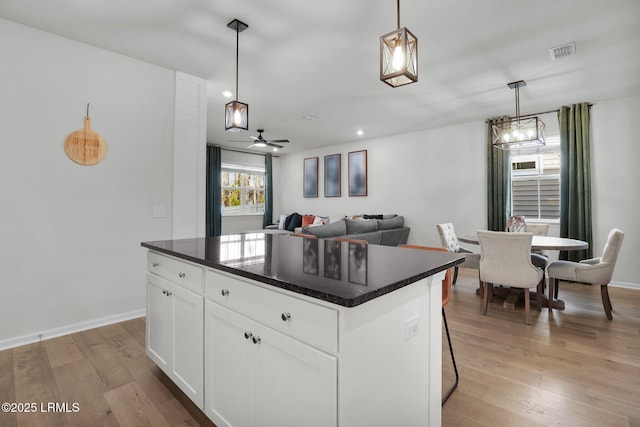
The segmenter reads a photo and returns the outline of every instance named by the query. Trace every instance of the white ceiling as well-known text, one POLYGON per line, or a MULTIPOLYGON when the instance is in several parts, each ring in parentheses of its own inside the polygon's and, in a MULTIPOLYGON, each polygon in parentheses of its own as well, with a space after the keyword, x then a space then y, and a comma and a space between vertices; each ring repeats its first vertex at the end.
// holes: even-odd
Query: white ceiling
POLYGON ((379 37, 396 28, 396 1, 390 0, 37 0, 1 0, 0 17, 172 69, 208 79, 208 141, 244 149, 248 144, 228 140, 249 140, 257 128, 264 128, 266 139, 291 139, 283 153, 474 121, 515 112, 515 96, 506 83, 524 79, 528 85, 520 90, 521 114, 550 110, 573 102, 589 102, 640 94, 640 0, 404 0, 401 4, 401 24, 411 30, 419 39, 419 83, 393 89, 379 81, 379 37), (250 132, 224 132, 224 90, 234 90, 236 33, 225 25, 236 17, 250 26, 240 34, 239 101, 248 103, 250 132), (577 42, 577 55, 567 60, 551 61, 547 49, 569 42, 577 42), (356 136, 356 129, 364 129, 364 136, 356 136), (306 115, 315 116, 316 120, 303 120, 306 115))

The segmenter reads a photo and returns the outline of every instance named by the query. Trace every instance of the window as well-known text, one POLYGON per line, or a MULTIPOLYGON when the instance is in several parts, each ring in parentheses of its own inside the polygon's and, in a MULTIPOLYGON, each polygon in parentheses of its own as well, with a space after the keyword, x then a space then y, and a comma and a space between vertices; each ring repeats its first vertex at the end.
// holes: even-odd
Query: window
POLYGON ((264 169, 240 165, 222 164, 222 216, 245 215, 260 215, 264 214, 265 191, 265 174, 264 169))
POLYGON ((512 215, 522 215, 527 219, 537 219, 549 221, 558 221, 560 213, 560 154, 559 137, 549 137, 546 142, 546 146, 523 149, 511 153, 511 175, 512 215))

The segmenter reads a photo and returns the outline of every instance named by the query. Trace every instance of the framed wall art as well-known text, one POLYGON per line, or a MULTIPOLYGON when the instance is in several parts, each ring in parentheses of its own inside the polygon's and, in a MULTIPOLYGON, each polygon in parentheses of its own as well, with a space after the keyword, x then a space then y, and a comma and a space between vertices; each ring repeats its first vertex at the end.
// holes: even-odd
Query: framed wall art
POLYGON ((312 158, 305 158, 303 165, 303 196, 311 198, 318 197, 318 157, 314 157, 312 158))
POLYGON ((360 150, 362 151, 349 152, 348 155, 349 192, 349 196, 367 196, 368 192, 367 175, 367 150, 360 150))
POLYGON ((324 197, 341 197, 341 154, 334 154, 332 155, 328 155, 324 157, 324 197))

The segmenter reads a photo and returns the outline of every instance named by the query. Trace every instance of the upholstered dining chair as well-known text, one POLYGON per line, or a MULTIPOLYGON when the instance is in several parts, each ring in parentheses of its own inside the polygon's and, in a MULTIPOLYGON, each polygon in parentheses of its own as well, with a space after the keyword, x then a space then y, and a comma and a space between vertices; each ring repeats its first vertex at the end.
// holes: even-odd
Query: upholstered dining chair
POLYGON ((457 281, 458 267, 474 269, 478 270, 479 268, 480 254, 472 251, 460 246, 452 223, 443 223, 436 225, 441 241, 442 247, 451 252, 459 253, 465 255, 465 262, 454 268, 454 274, 452 282, 454 285, 457 281))
POLYGON ((525 226, 525 231, 528 232, 532 233, 535 235, 540 235, 547 236, 549 230, 550 224, 546 223, 526 223, 525 226))
MULTIPOLYGON (((612 307, 608 292, 608 284, 610 283, 622 242, 624 238, 624 233, 621 229, 614 228, 609 233, 608 238, 603 250, 601 257, 584 260, 579 262, 565 261, 561 260, 550 263, 548 267, 549 285, 549 299, 551 303, 553 297, 557 298, 559 281, 563 280, 589 284, 600 285, 602 301, 606 316, 610 321, 612 318, 612 307)), ((549 310, 551 311, 551 304, 549 304, 549 310)))
MULTIPOLYGON (((448 268, 445 274, 445 277, 442 282, 442 316, 449 347, 451 358, 453 364, 455 376, 455 382, 445 394, 442 400, 442 406, 446 402, 452 393, 457 388, 459 381, 459 376, 453 350, 445 313, 445 307, 448 303, 450 299, 452 290, 452 282, 453 268, 448 268)), ((434 251, 445 252, 449 252, 447 249, 443 248, 424 246, 400 244, 399 247, 414 249, 434 251)))
POLYGON ((482 304, 482 314, 486 315, 494 284, 498 284, 513 287, 523 288, 525 299, 525 323, 530 325, 530 288, 537 288, 537 310, 541 311, 544 271, 534 266, 531 261, 531 245, 533 234, 524 232, 513 233, 509 232, 477 231, 481 249, 480 270, 480 279, 484 289, 484 294, 482 304))
MULTIPOLYGON (((525 231, 533 233, 535 235, 547 236, 549 231, 550 224, 546 223, 525 223, 525 231)), ((532 254, 538 254, 543 256, 548 259, 548 255, 545 251, 539 250, 532 250, 532 254)), ((534 265, 541 266, 536 264, 534 261, 534 265)))

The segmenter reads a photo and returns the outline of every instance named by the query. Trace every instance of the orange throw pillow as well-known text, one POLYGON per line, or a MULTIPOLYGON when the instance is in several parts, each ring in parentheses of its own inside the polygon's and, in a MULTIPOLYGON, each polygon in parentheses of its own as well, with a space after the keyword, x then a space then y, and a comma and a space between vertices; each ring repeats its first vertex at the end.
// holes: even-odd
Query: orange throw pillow
POLYGON ((302 227, 313 224, 315 217, 314 215, 304 215, 302 219, 302 227))

